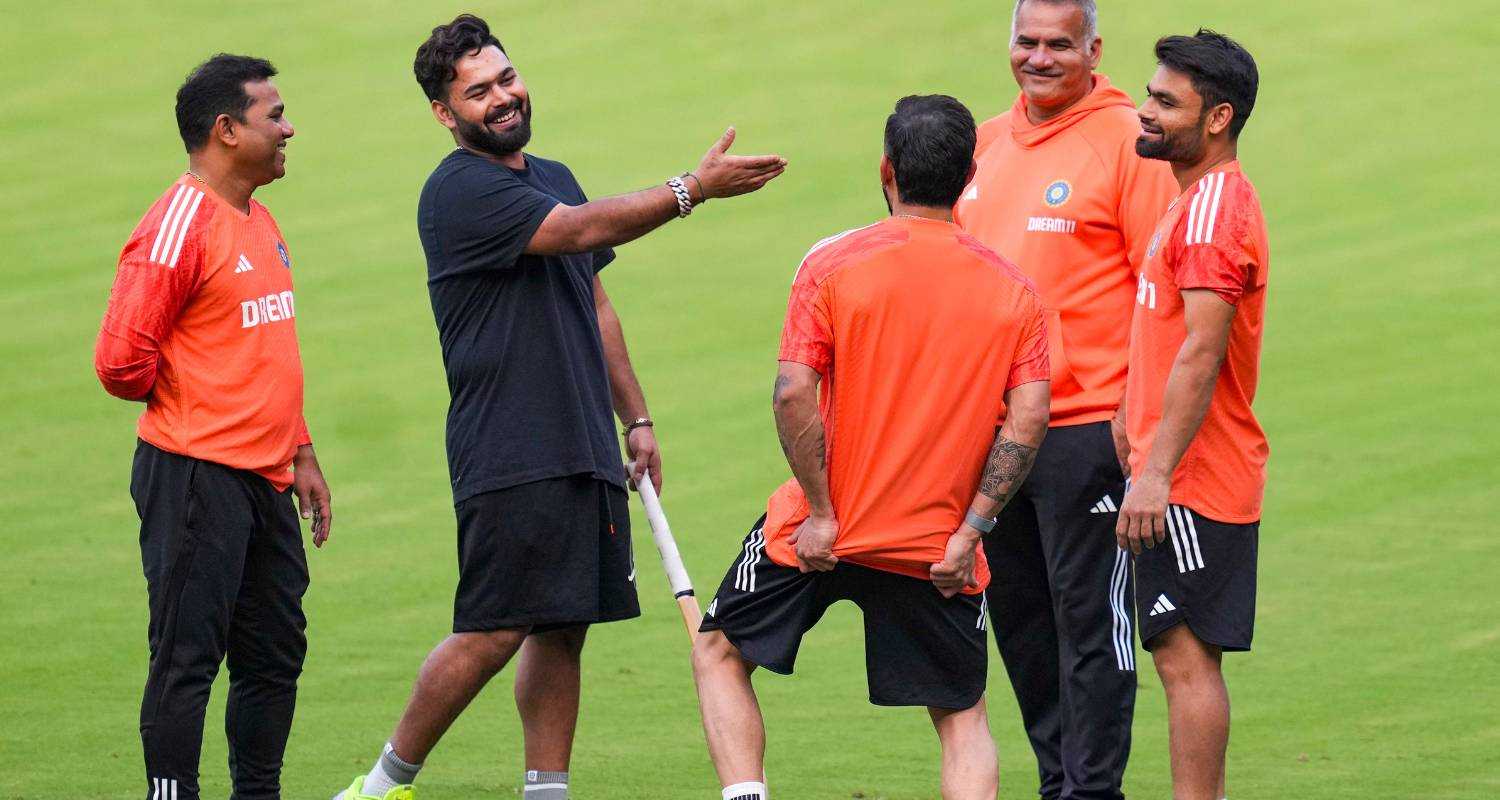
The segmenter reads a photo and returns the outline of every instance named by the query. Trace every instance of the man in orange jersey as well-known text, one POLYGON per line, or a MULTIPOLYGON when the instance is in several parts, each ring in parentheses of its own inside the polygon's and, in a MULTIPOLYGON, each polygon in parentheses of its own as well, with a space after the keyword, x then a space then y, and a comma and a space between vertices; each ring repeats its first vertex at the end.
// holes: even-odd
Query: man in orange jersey
POLYGON ((757 666, 790 675, 802 637, 836 600, 853 600, 864 612, 868 686, 873 704, 927 707, 942 743, 944 798, 994 798, 997 782, 996 757, 983 702, 986 668, 984 587, 990 576, 978 542, 1024 478, 1044 435, 1049 397, 1046 324, 1039 299, 1021 272, 953 225, 950 209, 971 174, 975 129, 969 110, 951 97, 902 98, 887 122, 880 174, 891 217, 820 241, 804 259, 793 281, 773 399, 778 434, 794 476, 773 494, 706 612, 693 660, 709 749, 728 800, 763 799, 764 727, 749 677, 757 666))
POLYGON ((1269 446, 1251 408, 1258 379, 1269 257, 1265 223, 1258 196, 1237 160, 1237 139, 1255 104, 1259 75, 1252 56, 1230 38, 1201 29, 1195 35, 1162 37, 1154 48, 1159 64, 1139 113, 1144 131, 1136 147, 1142 156, 1169 162, 1181 190, 1156 228, 1140 280, 1132 328, 1126 413, 1133 483, 1121 507, 1117 531, 1120 544, 1136 552, 1137 604, 1143 644, 1151 652, 1168 699, 1173 795, 1178 800, 1214 800, 1225 797, 1224 768, 1229 726, 1229 699, 1221 671, 1222 652, 1250 650, 1254 622, 1258 533, 1269 446))
POLYGON ((176 115, 190 167, 163 193, 133 231, 121 254, 95 353, 96 374, 109 394, 147 404, 139 424, 130 489, 141 521, 140 542, 148 593, 150 664, 139 720, 151 800, 195 800, 205 706, 217 671, 226 654, 230 677, 225 723, 234 796, 242 800, 280 797, 280 772, 306 646, 301 600, 309 581, 293 493, 319 547, 331 533, 331 500, 303 418, 303 376, 298 348, 289 250, 269 211, 250 197, 255 189, 285 175, 285 143, 293 134, 267 60, 220 53, 196 68, 177 92, 176 115))
POLYGON ((976 176, 955 208, 956 219, 970 233, 1014 263, 1033 280, 1049 316, 1052 400, 1050 430, 1030 476, 983 545, 1002 580, 992 582, 987 595, 997 643, 1008 672, 1038 764, 1039 794, 1045 800, 1118 800, 1129 751, 1136 682, 1130 601, 1131 577, 1127 554, 1116 546, 1113 530, 1124 489, 1124 468, 1114 443, 1123 441, 1123 427, 1110 425, 1124 392, 1128 333, 1136 279, 1153 226, 1176 190, 1167 166, 1139 158, 1133 148, 1140 129, 1131 98, 1094 71, 1103 55, 1093 0, 1021 0, 1015 7, 1010 61, 1021 92, 1010 110, 980 126, 976 176))

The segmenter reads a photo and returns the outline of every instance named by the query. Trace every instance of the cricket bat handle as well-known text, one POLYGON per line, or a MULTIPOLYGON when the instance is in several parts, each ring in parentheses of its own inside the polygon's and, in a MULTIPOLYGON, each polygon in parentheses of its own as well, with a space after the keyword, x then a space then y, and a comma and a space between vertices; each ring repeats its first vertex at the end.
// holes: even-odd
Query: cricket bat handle
POLYGON ((690 637, 696 636, 702 617, 692 584, 681 558, 678 548, 652 482, 648 470, 636 485, 671 589, 676 599, 690 637))

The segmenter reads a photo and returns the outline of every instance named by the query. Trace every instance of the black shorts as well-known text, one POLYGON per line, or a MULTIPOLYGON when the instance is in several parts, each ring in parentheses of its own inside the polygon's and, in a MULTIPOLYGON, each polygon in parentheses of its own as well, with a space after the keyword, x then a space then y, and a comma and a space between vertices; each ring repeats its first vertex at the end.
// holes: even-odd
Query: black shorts
POLYGON ((459 579, 454 606, 454 632, 484 631, 531 626, 533 632, 639 617, 626 491, 584 474, 527 483, 476 495, 457 504, 459 579))
POLYGON ((1255 613, 1258 534, 1259 522, 1244 524, 1221 523, 1207 518, 1183 506, 1169 505, 1167 516, 1167 539, 1135 557, 1137 614, 1142 646, 1151 651, 1154 637, 1184 621, 1199 640, 1227 651, 1248 651, 1251 647, 1255 613))
POLYGON ((932 582, 840 561, 832 571, 806 573, 774 563, 764 554, 763 515, 743 542, 740 554, 705 611, 701 631, 721 631, 746 659, 773 672, 791 675, 802 637, 835 601, 850 600, 860 607, 864 617, 867 677, 870 700, 877 705, 968 709, 980 700, 985 687, 987 611, 982 593, 945 599, 932 582))

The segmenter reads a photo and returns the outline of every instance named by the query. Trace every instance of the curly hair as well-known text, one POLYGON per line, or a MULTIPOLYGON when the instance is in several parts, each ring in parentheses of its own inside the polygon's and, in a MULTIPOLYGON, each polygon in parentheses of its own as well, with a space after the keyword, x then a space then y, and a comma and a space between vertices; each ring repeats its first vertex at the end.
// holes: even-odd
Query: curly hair
POLYGON ((456 63, 465 56, 475 54, 485 47, 496 46, 503 54, 506 50, 484 20, 472 14, 465 13, 458 16, 450 23, 435 27, 428 39, 417 48, 413 69, 416 80, 430 100, 445 100, 449 85, 456 77, 456 63))

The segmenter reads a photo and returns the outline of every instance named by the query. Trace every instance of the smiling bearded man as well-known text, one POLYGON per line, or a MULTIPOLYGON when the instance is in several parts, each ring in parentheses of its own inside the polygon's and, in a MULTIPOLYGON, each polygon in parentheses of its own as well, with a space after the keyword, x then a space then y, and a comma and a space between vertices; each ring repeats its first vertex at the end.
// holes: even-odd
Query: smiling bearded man
POLYGON ((1021 92, 1010 110, 979 127, 976 175, 955 208, 955 217, 968 232, 1015 264, 1034 281, 1049 318, 1052 390, 1050 428, 1031 475, 983 543, 997 576, 987 593, 995 634, 1037 760, 1042 800, 1119 800, 1128 753, 1136 684, 1128 554, 1116 546, 1113 530, 1124 489, 1123 424, 1114 419, 1125 389, 1128 335, 1136 284, 1153 226, 1177 191, 1169 168, 1138 156, 1133 147, 1141 128, 1129 96, 1096 71, 1104 52, 1094 0, 1023 0, 1016 4, 1009 65, 1021 92))
POLYGON ((418 50, 414 70, 435 117, 459 144, 430 175, 418 203, 418 228, 428 264, 428 284, 451 395, 446 445, 458 525, 459 577, 452 633, 430 653, 421 670, 406 710, 373 769, 337 797, 405 799, 421 763, 464 708, 519 650, 515 692, 525 737, 526 800, 564 800, 579 702, 580 656, 589 624, 638 617, 626 492, 627 477, 610 420, 611 406, 625 427, 625 448, 635 467, 630 479, 661 485, 660 456, 643 394, 627 354, 621 325, 597 275, 615 258, 613 247, 634 240, 708 200, 753 192, 781 173, 786 162, 778 156, 727 156, 734 129, 727 131, 693 170, 654 188, 590 202, 566 165, 523 152, 530 139, 531 97, 518 72, 484 20, 465 14, 435 30, 418 50))

